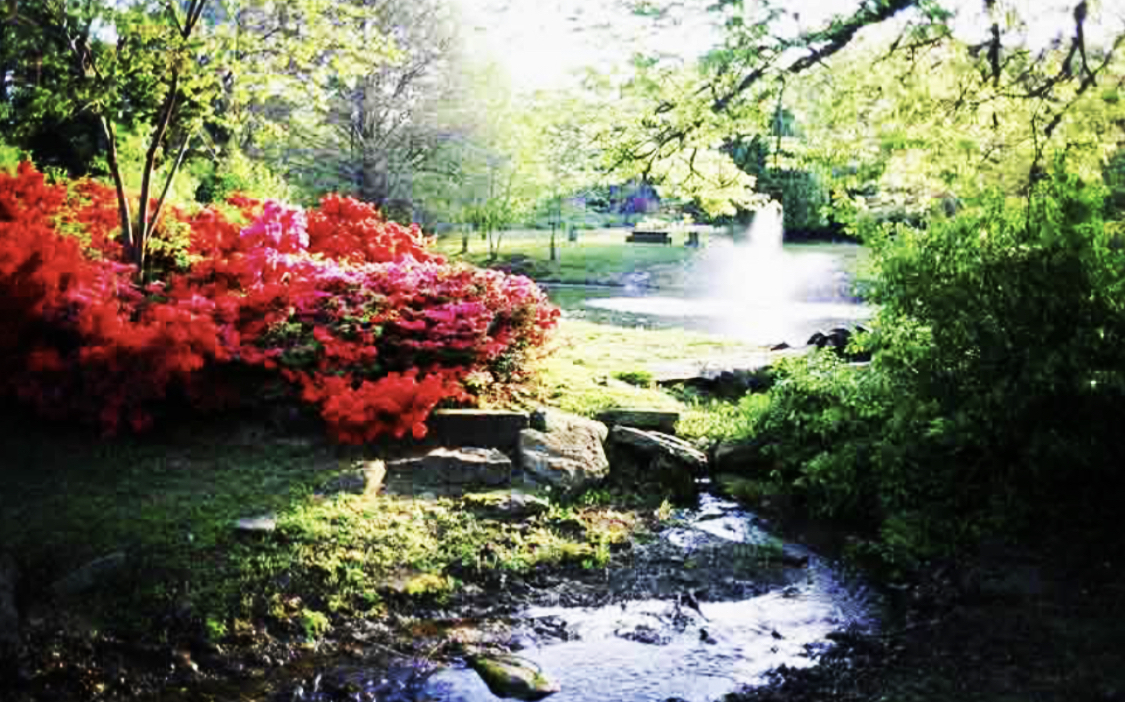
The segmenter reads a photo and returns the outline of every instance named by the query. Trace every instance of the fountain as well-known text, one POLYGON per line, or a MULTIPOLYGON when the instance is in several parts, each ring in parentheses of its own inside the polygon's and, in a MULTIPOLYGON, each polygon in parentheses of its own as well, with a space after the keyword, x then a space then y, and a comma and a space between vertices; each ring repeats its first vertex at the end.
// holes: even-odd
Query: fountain
POLYGON ((629 294, 586 298, 585 307, 621 314, 630 323, 676 326, 717 333, 751 343, 770 345, 782 342, 801 346, 814 331, 839 326, 848 326, 870 316, 870 309, 850 295, 850 279, 845 259, 854 258, 859 248, 847 245, 783 246, 783 220, 780 206, 772 205, 759 210, 741 242, 713 236, 707 248, 693 262, 685 273, 686 292, 673 296, 664 291, 633 289, 629 294))

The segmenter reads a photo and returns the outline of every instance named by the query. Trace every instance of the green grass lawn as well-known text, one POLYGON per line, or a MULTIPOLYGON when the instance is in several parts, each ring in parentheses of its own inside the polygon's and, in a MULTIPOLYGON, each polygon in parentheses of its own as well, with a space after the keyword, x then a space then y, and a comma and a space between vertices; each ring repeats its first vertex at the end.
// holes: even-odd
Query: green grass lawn
MULTIPOLYGON (((535 264, 532 277, 569 283, 612 282, 621 274, 664 266, 677 266, 690 260, 698 251, 683 245, 685 234, 673 234, 673 245, 625 243, 630 230, 623 228, 579 231, 577 242, 568 242, 565 232, 560 231, 556 238, 559 255, 558 262, 550 262, 550 230, 514 230, 504 233, 498 261, 502 264, 520 256, 530 257, 535 264)), ((455 260, 461 260, 481 266, 489 265, 488 243, 475 234, 470 234, 468 255, 461 255, 461 234, 451 233, 438 238, 437 250, 455 260)), ((711 234, 701 232, 700 245, 705 247, 711 234)))
POLYGON ((709 357, 759 353, 763 348, 717 336, 681 330, 633 329, 563 318, 554 340, 554 352, 539 363, 536 383, 537 397, 541 403, 584 415, 595 415, 598 411, 615 406, 638 407, 679 411, 682 415, 679 432, 686 435, 708 435, 714 432, 713 422, 727 421, 732 404, 718 401, 686 402, 659 388, 638 386, 620 379, 627 375, 645 371, 662 362, 705 359, 709 357))

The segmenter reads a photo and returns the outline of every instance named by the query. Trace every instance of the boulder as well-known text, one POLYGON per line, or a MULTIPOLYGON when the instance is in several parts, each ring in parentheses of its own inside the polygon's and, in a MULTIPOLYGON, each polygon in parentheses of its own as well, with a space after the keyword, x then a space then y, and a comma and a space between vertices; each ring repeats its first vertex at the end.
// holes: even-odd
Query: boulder
MULTIPOLYGON (((848 361, 857 362, 863 362, 870 361, 871 357, 870 351, 865 351, 854 353, 846 351, 854 331, 845 328, 833 328, 826 333, 816 332, 807 339, 807 345, 823 349, 828 347, 841 358, 848 361)), ((863 326, 856 326, 854 332, 862 333, 867 331, 863 326)))
POLYGON ((584 428, 597 434, 599 441, 604 443, 608 436, 608 427, 602 422, 551 408, 543 408, 531 413, 531 428, 543 432, 565 432, 577 428, 584 428))
POLYGON ((502 410, 468 409, 440 409, 433 412, 427 422, 428 428, 427 443, 443 446, 468 446, 499 449, 506 451, 513 451, 518 445, 520 432, 529 426, 528 413, 502 410))
POLYGON ((523 659, 508 655, 478 655, 469 657, 467 661, 469 665, 481 678, 496 697, 531 701, 540 700, 561 690, 559 685, 545 677, 536 666, 523 659))
POLYGON ((549 510, 549 503, 541 498, 516 490, 499 490, 494 492, 466 494, 462 499, 463 503, 470 509, 482 517, 496 519, 524 519, 536 516, 549 510))
POLYGON ((455 449, 441 448, 433 449, 424 455, 394 460, 386 463, 388 492, 412 495, 424 492, 432 492, 451 495, 459 495, 469 492, 509 486, 511 482, 513 467, 511 458, 495 448, 464 447, 455 449))
POLYGON ((20 639, 19 616, 16 604, 16 589, 19 575, 14 561, 9 555, 0 556, 0 660, 12 654, 18 647, 20 639))
POLYGON ((561 413, 548 414, 545 425, 548 430, 525 429, 520 435, 519 456, 524 481, 531 485, 554 488, 566 492, 574 492, 605 479, 609 472, 609 463, 602 445, 609 431, 603 424, 561 413))
POLYGON ((617 483, 633 489, 656 487, 671 495, 677 501, 686 501, 696 494, 695 482, 697 478, 705 476, 708 469, 708 461, 706 455, 687 442, 672 436, 656 432, 650 432, 622 426, 615 426, 610 433, 608 444, 611 467, 611 478, 617 483))
POLYGON ((90 562, 54 583, 51 587, 57 596, 75 596, 97 588, 105 582, 108 578, 122 569, 126 565, 127 557, 125 553, 118 551, 90 562))
POLYGON ((679 412, 649 409, 619 408, 612 408, 597 414, 597 420, 611 427, 622 426, 637 429, 657 431, 667 434, 675 434, 675 425, 680 418, 679 412))

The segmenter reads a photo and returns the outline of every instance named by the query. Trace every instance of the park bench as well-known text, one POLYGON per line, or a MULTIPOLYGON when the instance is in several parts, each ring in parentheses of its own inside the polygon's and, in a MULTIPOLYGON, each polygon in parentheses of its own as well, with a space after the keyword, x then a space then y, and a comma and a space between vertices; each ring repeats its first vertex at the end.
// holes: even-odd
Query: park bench
POLYGON ((656 243, 669 245, 673 242, 671 236, 668 232, 658 231, 641 231, 635 230, 625 238, 628 243, 656 243))

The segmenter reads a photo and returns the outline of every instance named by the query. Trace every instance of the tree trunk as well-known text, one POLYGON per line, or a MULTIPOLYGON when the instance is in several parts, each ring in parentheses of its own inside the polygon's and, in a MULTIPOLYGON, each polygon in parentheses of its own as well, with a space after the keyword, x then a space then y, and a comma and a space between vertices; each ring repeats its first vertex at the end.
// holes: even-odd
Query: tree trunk
POLYGON ((173 71, 167 96, 162 106, 159 121, 154 129, 146 155, 142 175, 142 181, 138 211, 139 217, 134 260, 138 267, 138 274, 143 276, 147 246, 153 228, 149 210, 152 176, 156 166, 156 157, 161 148, 175 112, 179 80, 178 72, 173 71))
POLYGON ((463 225, 462 224, 461 239, 461 254, 469 254, 469 228, 463 225))
POLYGON ((555 203, 555 210, 551 215, 551 234, 549 248, 549 262, 557 262, 556 237, 557 229, 559 225, 559 220, 561 219, 559 202, 556 197, 555 203))
POLYGON ((122 228, 121 237, 127 250, 132 255, 135 244, 133 236, 131 214, 127 195, 117 156, 115 133, 111 122, 104 116, 100 116, 99 120, 105 137, 107 141, 107 161, 114 181, 117 197, 120 223, 122 228))

